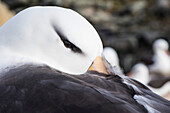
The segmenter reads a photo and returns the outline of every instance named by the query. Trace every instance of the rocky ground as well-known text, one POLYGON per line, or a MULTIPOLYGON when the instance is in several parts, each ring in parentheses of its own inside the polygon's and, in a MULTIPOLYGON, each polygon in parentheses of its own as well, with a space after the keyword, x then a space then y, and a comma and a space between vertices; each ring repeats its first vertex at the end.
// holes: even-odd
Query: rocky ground
POLYGON ((170 42, 170 0, 0 0, 7 4, 10 10, 16 13, 26 8, 31 6, 42 5, 55 5, 59 6, 68 7, 77 11, 88 19, 95 27, 99 33, 102 39, 105 46, 110 46, 116 49, 119 55, 120 59, 120 63, 123 68, 125 72, 128 72, 134 64, 138 62, 143 61, 149 65, 152 54, 152 43, 155 39, 160 38, 164 38, 170 42))

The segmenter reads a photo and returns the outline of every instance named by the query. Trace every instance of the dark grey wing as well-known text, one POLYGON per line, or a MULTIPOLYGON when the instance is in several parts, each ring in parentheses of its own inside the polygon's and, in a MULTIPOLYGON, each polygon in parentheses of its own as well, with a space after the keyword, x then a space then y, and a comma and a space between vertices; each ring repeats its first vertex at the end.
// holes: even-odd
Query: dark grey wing
MULTIPOLYGON (((94 112, 101 113, 141 113, 146 112, 145 108, 134 100, 131 95, 132 92, 127 90, 123 91, 126 88, 122 88, 125 86, 120 84, 120 89, 112 84, 119 85, 111 81, 110 80, 111 85, 108 84, 106 79, 102 78, 98 79, 98 77, 92 77, 94 81, 97 80, 96 84, 92 84, 84 79, 77 78, 76 76, 72 76, 65 74, 44 66, 40 67, 32 66, 24 66, 11 70, 3 75, 1 75, 0 82, 0 113, 96 113, 94 112), (114 90, 110 90, 114 87, 114 90)), ((91 74, 83 74, 82 76, 91 76, 91 74)), ((117 83, 120 81, 115 79, 117 83)))
MULTIPOLYGON (((110 74, 111 77, 115 78, 115 77, 120 79, 121 81, 121 83, 126 84, 126 86, 129 88, 126 90, 133 90, 134 94, 133 95, 133 99, 137 101, 140 105, 144 106, 147 111, 153 113, 151 112, 158 113, 156 112, 161 113, 166 113, 170 112, 170 101, 167 100, 154 93, 146 87, 146 86, 139 82, 135 80, 124 75, 120 70, 116 68, 111 66, 107 61, 108 60, 103 59, 107 69, 110 74)), ((113 81, 115 81, 115 79, 110 79, 113 81)))
MULTIPOLYGON (((87 84, 91 87, 97 91, 106 99, 111 102, 114 106, 112 107, 115 111, 113 112, 130 113, 134 113, 132 112, 139 113, 144 113, 148 111, 142 105, 138 104, 138 103, 133 97, 135 93, 133 89, 134 88, 128 88, 130 87, 123 83, 122 84, 122 79, 118 76, 114 76, 106 75, 101 73, 95 72, 92 71, 80 76, 74 76, 74 77, 86 82, 86 84, 87 84)), ((104 104, 103 106, 105 106, 104 104)))
MULTIPOLYGON (((123 103, 124 106, 122 107, 122 105, 119 109, 122 108, 124 108, 126 104, 128 107, 126 108, 130 109, 132 108, 136 109, 136 112, 139 112, 143 106, 145 110, 142 111, 144 112, 156 112, 165 113, 170 112, 170 101, 167 100, 154 93, 144 85, 141 83, 135 80, 125 76, 113 75, 104 75, 106 76, 105 81, 103 78, 104 74, 95 74, 93 78, 93 76, 88 76, 87 74, 83 76, 77 76, 80 78, 86 81, 87 82, 100 87, 92 87, 94 88, 98 91, 106 98, 113 103, 116 102, 120 105, 123 103), (99 77, 94 77, 97 75, 99 75, 99 77), (94 79, 98 79, 99 80, 94 80, 94 79), (97 82, 101 81, 100 82, 100 83, 97 82), (96 82, 93 82, 94 81, 96 82), (101 83, 103 84, 100 84, 101 83)), ((95 72, 90 73, 93 74, 97 72, 95 72)), ((115 105, 114 108, 116 108, 115 105)))
POLYGON ((144 106, 147 110, 147 111, 151 112, 166 113, 170 112, 170 101, 169 101, 158 95, 154 93, 145 86, 143 88, 143 84, 142 84, 137 81, 130 78, 126 78, 129 79, 125 81, 127 81, 126 84, 133 88, 135 92, 134 99, 140 104, 144 106))
MULTIPOLYGON (((118 76, 109 76, 95 72, 93 73, 88 73, 78 76, 68 75, 57 71, 45 66, 38 67, 36 66, 22 66, 9 71, 0 77, 0 112, 5 113, 95 113, 93 112, 102 113, 119 113, 117 112, 126 113, 144 113, 148 111, 143 104, 143 100, 137 99, 134 96, 139 95, 148 99, 152 99, 149 104, 154 105, 158 105, 162 106, 162 109, 158 108, 159 111, 167 111, 168 108, 164 106, 169 106, 169 102, 153 93, 149 90, 141 85, 137 83, 130 83, 133 84, 138 84, 137 89, 123 82, 125 79, 118 76), (157 101, 161 103, 153 103, 157 101)), ((132 82, 130 78, 129 82, 132 82)))

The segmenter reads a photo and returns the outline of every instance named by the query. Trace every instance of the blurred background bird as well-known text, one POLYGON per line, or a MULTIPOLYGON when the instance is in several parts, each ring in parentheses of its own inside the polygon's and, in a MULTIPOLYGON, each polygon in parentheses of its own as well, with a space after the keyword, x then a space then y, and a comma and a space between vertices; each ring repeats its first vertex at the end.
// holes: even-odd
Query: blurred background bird
POLYGON ((157 40, 153 43, 153 47, 154 55, 152 59, 153 59, 153 64, 149 66, 150 72, 154 74, 160 74, 165 77, 170 77, 170 56, 169 49, 169 45, 167 41, 163 39, 159 39, 157 40))

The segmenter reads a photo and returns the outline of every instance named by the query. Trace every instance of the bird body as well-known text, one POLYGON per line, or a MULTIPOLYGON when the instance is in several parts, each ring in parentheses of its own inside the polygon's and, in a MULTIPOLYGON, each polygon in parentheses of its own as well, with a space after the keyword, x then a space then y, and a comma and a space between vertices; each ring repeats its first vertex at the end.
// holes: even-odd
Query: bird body
POLYGON ((39 112, 44 113, 48 112, 53 113, 73 113, 83 113, 87 112, 92 113, 96 112, 101 113, 115 113, 119 112, 126 113, 132 113, 163 112, 169 112, 170 108, 169 109, 170 102, 155 94, 151 91, 141 84, 128 78, 123 78, 117 75, 106 75, 101 73, 95 72, 88 72, 79 76, 76 76, 60 72, 47 66, 23 65, 23 66, 16 68, 9 71, 4 76, 0 78, 0 112, 7 113, 13 112, 14 113, 35 113, 39 112), (122 81, 127 82, 123 83, 122 81), (133 84, 134 86, 129 85, 133 84))

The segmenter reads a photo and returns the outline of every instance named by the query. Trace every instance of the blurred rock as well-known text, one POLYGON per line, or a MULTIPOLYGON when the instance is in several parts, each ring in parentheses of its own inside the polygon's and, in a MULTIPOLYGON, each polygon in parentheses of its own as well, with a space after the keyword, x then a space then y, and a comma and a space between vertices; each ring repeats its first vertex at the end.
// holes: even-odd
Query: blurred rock
POLYGON ((133 14, 140 14, 140 12, 143 12, 146 7, 147 3, 147 1, 136 1, 132 3, 131 9, 133 14))
POLYGON ((160 19, 162 19, 166 18, 170 16, 170 1, 168 0, 156 0, 156 3, 152 6, 150 10, 152 14, 160 19))

